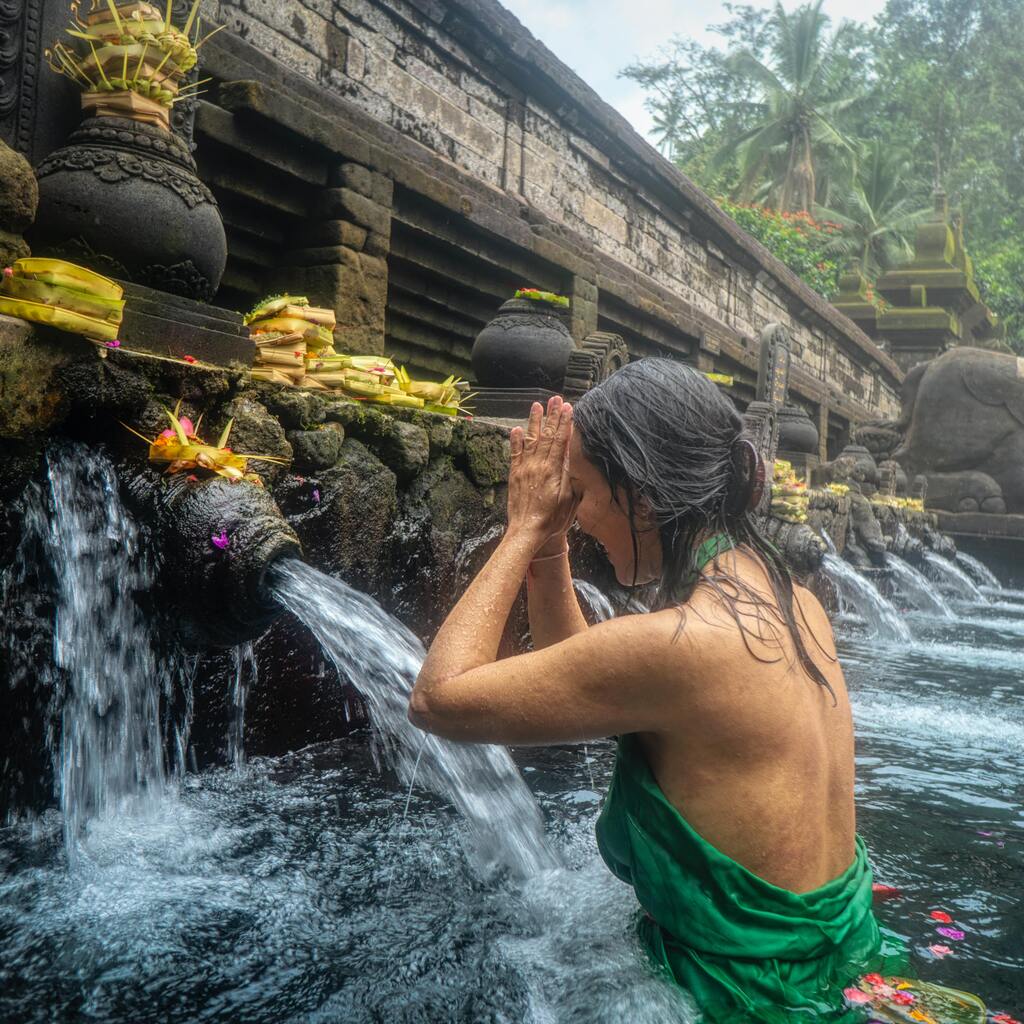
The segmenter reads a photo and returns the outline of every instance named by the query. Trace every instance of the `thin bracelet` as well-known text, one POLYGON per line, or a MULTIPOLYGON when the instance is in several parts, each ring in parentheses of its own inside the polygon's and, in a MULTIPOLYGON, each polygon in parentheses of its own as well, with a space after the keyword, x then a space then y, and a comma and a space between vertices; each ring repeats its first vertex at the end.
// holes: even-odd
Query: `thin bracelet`
POLYGON ((540 562, 557 559, 567 555, 570 552, 567 544, 564 549, 554 555, 543 556, 531 559, 530 565, 540 562))

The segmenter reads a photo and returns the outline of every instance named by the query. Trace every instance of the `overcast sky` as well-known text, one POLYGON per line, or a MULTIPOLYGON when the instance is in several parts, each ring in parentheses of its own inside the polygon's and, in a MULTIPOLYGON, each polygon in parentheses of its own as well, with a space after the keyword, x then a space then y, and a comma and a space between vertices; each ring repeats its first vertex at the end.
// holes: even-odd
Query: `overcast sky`
MULTIPOLYGON (((643 92, 632 82, 617 77, 617 72, 637 57, 649 57, 675 34, 689 36, 711 45, 721 40, 706 28, 728 19, 721 0, 500 0, 541 41, 644 134, 650 128, 650 118, 643 106, 643 92)), ((825 0, 824 9, 835 23, 845 18, 869 22, 884 6, 884 0, 825 0)), ((771 7, 775 3, 762 0, 746 0, 753 6, 771 7)), ((796 0, 782 0, 787 10, 796 5, 796 0)))

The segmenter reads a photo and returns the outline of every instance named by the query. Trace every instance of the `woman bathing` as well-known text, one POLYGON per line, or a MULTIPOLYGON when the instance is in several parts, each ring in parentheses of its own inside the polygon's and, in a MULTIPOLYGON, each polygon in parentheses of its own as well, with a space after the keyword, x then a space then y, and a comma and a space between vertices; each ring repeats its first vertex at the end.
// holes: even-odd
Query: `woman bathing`
POLYGON ((877 951, 880 937, 871 911, 871 873, 855 830, 853 730, 845 686, 825 611, 809 592, 793 583, 775 551, 760 536, 749 514, 755 478, 751 447, 741 439, 741 418, 713 384, 687 366, 663 360, 631 363, 572 407, 556 398, 512 432, 507 531, 500 545, 438 632, 411 697, 410 716, 419 727, 454 739, 507 744, 549 744, 620 736, 615 775, 597 827, 600 851, 613 873, 633 886, 646 913, 639 928, 650 954, 713 1015, 771 1018, 789 1011, 839 1009, 841 985, 877 951), (625 616, 587 628, 571 580, 566 533, 574 521, 604 547, 621 584, 659 583, 659 604, 650 614, 625 616), (496 661, 499 639, 525 576, 534 653, 496 661))

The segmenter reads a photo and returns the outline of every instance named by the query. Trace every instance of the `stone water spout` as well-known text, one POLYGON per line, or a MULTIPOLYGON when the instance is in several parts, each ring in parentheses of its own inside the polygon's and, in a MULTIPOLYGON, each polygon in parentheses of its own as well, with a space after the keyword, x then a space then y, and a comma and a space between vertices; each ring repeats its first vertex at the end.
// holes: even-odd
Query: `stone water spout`
POLYGON ((225 647, 258 637, 282 611, 266 585, 267 570, 280 558, 301 556, 299 540, 280 512, 272 497, 264 489, 246 484, 234 484, 219 478, 191 487, 175 505, 169 517, 165 556, 166 581, 179 593, 187 595, 191 606, 195 638, 225 647))
POLYGON ((218 477, 200 482, 189 482, 166 491, 149 474, 137 478, 132 487, 137 497, 142 491, 156 513, 157 529, 154 533, 159 551, 161 585, 168 600, 176 609, 179 636, 187 645, 230 647, 258 637, 282 611, 266 584, 267 570, 280 559, 302 557, 299 541, 268 491, 248 483, 233 483, 218 477))

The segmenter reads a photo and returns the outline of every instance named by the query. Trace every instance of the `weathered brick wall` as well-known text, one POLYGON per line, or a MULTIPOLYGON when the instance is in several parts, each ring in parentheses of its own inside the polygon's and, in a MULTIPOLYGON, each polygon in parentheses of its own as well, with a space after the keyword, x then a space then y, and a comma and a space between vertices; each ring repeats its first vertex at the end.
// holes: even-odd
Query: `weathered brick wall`
MULTIPOLYGON (((348 101, 375 120, 415 140, 449 164, 560 226, 621 268, 637 273, 670 298, 644 303, 619 290, 616 299, 642 307, 643 314, 672 328, 680 322, 671 309, 673 298, 701 319, 699 346, 708 367, 731 359, 749 367, 754 358, 736 342, 755 338, 766 322, 779 321, 789 328, 794 340, 796 394, 815 404, 842 407, 845 417, 897 415, 900 372, 861 332, 740 231, 532 37, 493 0, 209 0, 206 14, 304 77, 348 101)), ((601 289, 595 316, 606 316, 603 294, 616 291, 597 269, 588 283, 601 289)))

